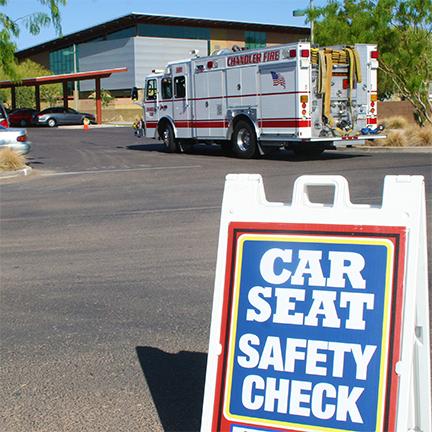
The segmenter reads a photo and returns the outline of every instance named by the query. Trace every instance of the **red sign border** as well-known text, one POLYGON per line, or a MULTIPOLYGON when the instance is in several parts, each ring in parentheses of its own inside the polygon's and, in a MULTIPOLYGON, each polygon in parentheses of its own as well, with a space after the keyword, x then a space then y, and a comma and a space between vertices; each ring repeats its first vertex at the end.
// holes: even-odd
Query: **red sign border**
MULTIPOLYGON (((383 431, 394 431, 396 422, 396 409, 399 380, 395 370, 396 364, 400 357, 402 315, 403 305, 403 284, 405 271, 406 227, 359 225, 303 224, 288 223, 230 222, 228 229, 228 237, 220 336, 220 344, 222 351, 218 358, 216 382, 213 404, 212 431, 217 432, 230 432, 232 423, 223 416, 223 407, 227 367, 230 326, 237 240, 244 233, 265 234, 309 235, 359 237, 373 237, 391 240, 394 246, 394 262, 392 282, 393 291, 392 296, 389 342, 394 348, 388 352, 387 385, 385 395, 383 431)), ((273 427, 269 429, 264 426, 264 430, 278 431, 287 430, 273 427)), ((241 426, 254 428, 258 426, 242 422, 241 426)), ((290 432, 297 432, 299 429, 289 429, 290 432)))

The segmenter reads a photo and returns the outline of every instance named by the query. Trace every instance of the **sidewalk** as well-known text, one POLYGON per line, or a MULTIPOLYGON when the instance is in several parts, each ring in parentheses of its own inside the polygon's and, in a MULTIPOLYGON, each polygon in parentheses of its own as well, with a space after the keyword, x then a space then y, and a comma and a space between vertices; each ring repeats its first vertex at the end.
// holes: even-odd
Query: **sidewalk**
MULTIPOLYGON (((113 127, 131 127, 132 129, 132 122, 122 121, 117 121, 115 122, 108 122, 98 125, 100 124, 95 124, 89 125, 89 130, 94 129, 113 127)), ((69 129, 73 130, 78 129, 84 129, 83 125, 61 125, 63 126, 58 126, 57 129, 69 129)))
POLYGON ((352 148, 358 150, 362 150, 370 152, 394 152, 417 153, 432 153, 432 146, 416 147, 415 146, 409 147, 410 146, 404 147, 399 147, 377 146, 370 146, 358 145, 360 146, 353 145, 352 148))

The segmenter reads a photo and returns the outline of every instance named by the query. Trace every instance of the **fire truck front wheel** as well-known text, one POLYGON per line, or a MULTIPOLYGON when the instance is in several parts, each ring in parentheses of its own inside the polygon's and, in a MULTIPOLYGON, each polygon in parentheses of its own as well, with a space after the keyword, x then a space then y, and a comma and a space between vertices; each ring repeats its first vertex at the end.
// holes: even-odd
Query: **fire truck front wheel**
POLYGON ((159 134, 162 140, 163 141, 167 151, 171 153, 177 152, 178 148, 174 137, 174 133, 172 128, 170 124, 169 123, 165 123, 161 125, 159 130, 159 134))
POLYGON ((237 157, 247 159, 255 157, 257 154, 258 147, 257 146, 257 140, 255 132, 250 124, 247 121, 241 120, 236 124, 232 137, 232 148, 234 152, 237 157))

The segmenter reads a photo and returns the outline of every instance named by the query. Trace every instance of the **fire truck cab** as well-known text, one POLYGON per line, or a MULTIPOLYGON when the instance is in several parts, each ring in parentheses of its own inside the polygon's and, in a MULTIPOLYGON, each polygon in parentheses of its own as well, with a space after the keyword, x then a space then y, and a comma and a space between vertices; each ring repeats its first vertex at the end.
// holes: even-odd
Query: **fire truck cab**
POLYGON ((352 47, 311 48, 310 43, 302 42, 254 50, 243 50, 237 47, 232 50, 222 50, 209 57, 194 56, 190 59, 172 62, 162 71, 156 71, 145 78, 143 107, 144 113, 145 137, 162 139, 169 152, 181 151, 197 142, 215 143, 233 151, 237 157, 250 158, 276 148, 285 147, 300 153, 316 153, 324 150, 383 137, 377 124, 377 83, 378 53, 375 45, 359 44, 352 47))

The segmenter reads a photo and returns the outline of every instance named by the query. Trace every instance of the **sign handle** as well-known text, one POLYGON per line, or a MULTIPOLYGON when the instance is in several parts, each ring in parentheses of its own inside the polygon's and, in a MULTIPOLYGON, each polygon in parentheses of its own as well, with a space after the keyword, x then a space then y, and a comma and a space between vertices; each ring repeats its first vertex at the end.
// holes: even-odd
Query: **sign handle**
POLYGON ((342 176, 328 176, 324 175, 320 176, 305 175, 300 177, 295 181, 294 185, 292 205, 294 207, 321 207, 325 204, 311 202, 309 198, 308 187, 315 186, 334 186, 334 195, 333 208, 345 208, 353 206, 350 200, 348 181, 342 176))

